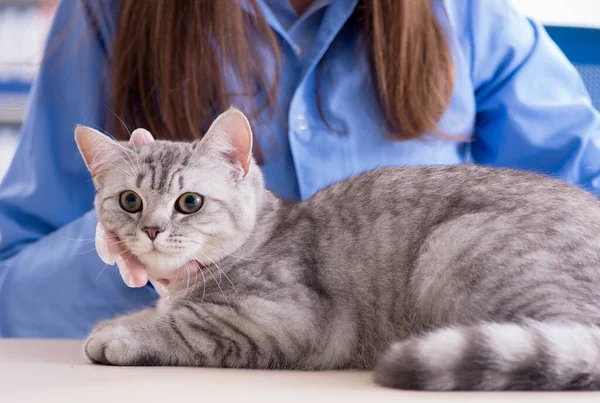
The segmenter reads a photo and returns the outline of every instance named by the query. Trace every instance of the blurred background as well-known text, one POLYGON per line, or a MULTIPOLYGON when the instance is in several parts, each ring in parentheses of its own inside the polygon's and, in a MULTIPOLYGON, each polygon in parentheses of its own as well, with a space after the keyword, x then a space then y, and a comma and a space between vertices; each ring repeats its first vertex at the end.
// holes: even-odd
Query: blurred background
MULTIPOLYGON (((58 0, 0 0, 0 182, 9 164, 18 141, 19 127, 26 113, 27 97, 41 57, 46 37, 58 0)), ((524 13, 544 23, 550 34, 579 70, 587 86, 595 106, 600 109, 600 0, 513 0, 524 13)))
POLYGON ((3 176, 10 162, 12 155, 17 144, 19 127, 24 117, 27 103, 27 97, 41 57, 46 37, 58 0, 0 0, 0 181, 3 176))

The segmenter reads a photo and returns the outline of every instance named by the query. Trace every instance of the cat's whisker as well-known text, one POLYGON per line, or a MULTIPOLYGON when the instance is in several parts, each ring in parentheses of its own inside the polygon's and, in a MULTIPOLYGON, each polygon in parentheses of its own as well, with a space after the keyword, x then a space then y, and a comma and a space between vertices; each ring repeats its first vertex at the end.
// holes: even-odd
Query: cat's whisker
MULTIPOLYGON (((97 276, 94 281, 94 284, 96 284, 98 280, 101 275, 106 269, 106 268, 110 266, 110 265, 107 264, 106 263, 97 276)), ((126 258, 132 255, 132 253, 128 251, 124 251, 120 253, 119 256, 126 258), (127 255, 125 254, 129 252, 131 254, 127 255)))
MULTIPOLYGON (((93 251, 96 251, 96 247, 94 245, 94 247, 90 249, 85 251, 73 252, 72 255, 81 255, 89 253, 93 251)), ((94 242, 95 241, 88 241, 84 243, 78 246, 83 246, 88 245, 94 242)))
MULTIPOLYGON (((137 148, 135 142, 132 146, 134 150, 134 154, 136 159, 137 172, 140 173, 142 172, 142 167, 141 167, 137 148)), ((133 161, 131 161, 131 156, 130 158, 129 152, 127 155, 129 160, 133 165, 133 161)), ((129 136, 131 137, 131 132, 129 132, 129 136)))
POLYGON ((214 280, 218 287, 225 300, 225 301, 229 307, 229 308, 233 310, 230 305, 227 297, 221 286, 214 275, 209 266, 205 265, 204 264, 204 268, 206 268, 209 272, 209 273, 214 280))
POLYGON ((189 284, 190 276, 189 271, 185 270, 186 274, 186 283, 185 294, 183 295, 187 295, 188 289, 189 291, 189 284))
POLYGON ((205 257, 210 260, 217 269, 219 272, 220 277, 219 280, 219 284, 220 284, 222 277, 223 274, 232 287, 235 293, 236 292, 237 294, 237 290, 236 288, 229 277, 225 272, 213 259, 208 256, 204 254, 201 254, 205 257))
POLYGON ((63 239, 74 241, 95 241, 95 237, 93 238, 72 238, 61 235, 59 236, 63 239))
MULTIPOLYGON (((183 265, 180 266, 183 267, 183 271, 186 273, 187 283, 186 281, 186 286, 184 294, 184 299, 189 299, 191 296, 195 285, 197 281, 197 275, 196 277, 191 287, 190 287, 189 283, 190 277, 190 273, 188 269, 187 271, 187 265, 191 262, 189 261, 184 259, 183 261, 183 265)), ((180 271, 179 269, 176 273, 176 280, 178 276, 180 271)))
POLYGON ((117 255, 123 259, 127 259, 135 255, 134 254, 132 251, 128 250, 125 250, 118 254, 120 255, 117 255))
POLYGON ((117 154, 118 156, 129 169, 130 171, 128 172, 122 169, 120 171, 132 177, 134 177, 136 172, 135 169, 130 160, 129 161, 125 160, 125 159, 121 154, 117 154))
MULTIPOLYGON (((253 259, 237 255, 233 253, 227 252, 226 250, 222 249, 210 244, 204 244, 202 245, 208 246, 218 251, 222 252, 226 254, 226 257, 233 257, 237 259, 249 261, 254 262, 267 262, 266 260, 258 259, 253 259)), ((189 241, 192 242, 194 241, 189 241)))
MULTIPOLYGON (((188 242, 204 246, 208 246, 218 251, 223 252, 226 256, 224 257, 233 257, 237 259, 249 261, 254 262, 267 262, 267 260, 259 259, 253 259, 241 256, 234 254, 210 244, 194 241, 185 237, 181 237, 187 241, 188 242)), ((218 241, 218 238, 206 234, 202 234, 203 236, 207 236, 212 238, 218 241)))
POLYGON ((81 247, 89 245, 95 242, 95 240, 90 240, 88 241, 82 242, 78 245, 77 246, 77 247, 81 247))
POLYGON ((96 284, 101 275, 106 269, 106 268, 110 266, 107 264, 105 264, 103 268, 101 270, 96 277, 94 281, 94 284, 96 284))
POLYGON ((194 282, 190 291, 190 295, 188 297, 188 301, 190 297, 191 297, 193 289, 194 289, 197 283, 198 279, 198 271, 196 270, 194 274, 195 274, 195 277, 194 282))
POLYGON ((206 279, 204 274, 202 270, 200 270, 201 276, 202 274, 203 284, 203 295, 202 293, 201 303, 205 302, 204 301, 205 296, 206 292, 206 279))
POLYGON ((176 284, 179 278, 180 270, 177 270, 175 274, 175 279, 173 280, 176 284))
POLYGON ((115 139, 115 137, 102 127, 86 119, 85 118, 83 123, 87 126, 93 128, 99 132, 100 132, 113 139, 115 139))
MULTIPOLYGON (((125 123, 121 117, 105 104, 105 108, 109 110, 120 122, 128 133, 129 137, 131 137, 132 133, 125 123)), ((134 151, 136 158, 138 171, 141 171, 141 168, 137 151, 135 148, 135 144, 133 145, 134 151)), ((132 164, 133 164, 130 157, 129 152, 125 153, 132 164)), ((133 169, 132 165, 129 166, 133 169)), ((124 147, 120 146, 124 149, 126 148, 124 147)))
MULTIPOLYGON (((136 147, 135 143, 133 146, 134 150, 134 153, 136 160, 135 164, 136 162, 137 171, 138 173, 142 171, 141 164, 140 166, 139 156, 136 147)), ((129 154, 128 153, 128 158, 133 165, 133 161, 131 161, 131 158, 129 154)))
MULTIPOLYGON (((128 149, 118 142, 116 142, 117 146, 123 150, 125 155, 129 158, 126 161, 125 159, 121 153, 117 153, 117 155, 130 170, 129 174, 133 177, 136 171, 130 158, 130 150, 128 149)), ((140 167, 138 163, 138 171, 140 167)), ((126 172, 124 171, 122 170, 122 172, 126 172)))
MULTIPOLYGON (((95 239, 88 239, 84 241, 84 239, 83 238, 79 240, 75 239, 69 239, 71 238, 64 237, 64 239, 68 239, 72 241, 81 241, 82 243, 78 245, 80 247, 85 246, 91 244, 95 242, 95 239)), ((124 243, 126 241, 118 241, 114 242, 111 242, 111 243, 116 245, 124 243)), ((86 252, 79 252, 82 253, 88 253, 86 252)))
POLYGON ((124 121, 119 117, 119 115, 114 112, 108 105, 104 104, 105 108, 111 112, 120 122, 126 130, 130 137, 131 137, 131 132, 128 128, 124 121))
POLYGON ((96 251, 96 250, 95 246, 94 248, 88 250, 76 252, 71 253, 72 256, 84 255, 92 252, 96 251))
POLYGON ((199 271, 202 276, 203 282, 203 292, 201 300, 201 303, 205 302, 204 301, 205 296, 206 292, 206 279, 204 275, 203 271, 200 267, 199 263, 198 262, 194 260, 193 263, 196 267, 197 270, 196 270, 198 273, 199 271))

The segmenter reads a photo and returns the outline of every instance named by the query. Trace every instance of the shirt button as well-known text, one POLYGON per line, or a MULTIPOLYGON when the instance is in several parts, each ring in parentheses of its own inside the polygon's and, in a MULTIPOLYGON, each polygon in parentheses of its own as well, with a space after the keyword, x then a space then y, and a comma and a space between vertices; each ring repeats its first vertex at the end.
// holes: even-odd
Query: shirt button
POLYGON ((302 54, 302 50, 300 46, 296 44, 293 44, 292 46, 294 51, 298 57, 299 56, 302 54))
POLYGON ((300 114, 296 116, 295 121, 295 126, 298 131, 306 131, 308 128, 308 121, 305 115, 300 114))

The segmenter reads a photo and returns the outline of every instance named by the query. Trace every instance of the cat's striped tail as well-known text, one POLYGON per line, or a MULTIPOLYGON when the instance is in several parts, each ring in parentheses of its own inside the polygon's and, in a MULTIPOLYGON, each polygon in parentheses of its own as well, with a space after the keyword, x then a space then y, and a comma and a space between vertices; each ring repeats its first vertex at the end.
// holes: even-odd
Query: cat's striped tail
POLYGON ((376 381, 385 386, 404 389, 437 390, 600 390, 600 327, 577 324, 554 324, 533 322, 526 324, 484 324, 466 327, 445 328, 395 343, 384 355, 376 371, 376 381))

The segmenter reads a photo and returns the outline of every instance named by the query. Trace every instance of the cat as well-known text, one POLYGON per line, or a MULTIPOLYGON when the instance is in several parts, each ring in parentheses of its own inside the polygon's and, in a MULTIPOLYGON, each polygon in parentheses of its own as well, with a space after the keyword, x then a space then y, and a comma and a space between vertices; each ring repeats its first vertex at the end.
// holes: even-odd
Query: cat
POLYGON ((149 272, 158 277, 191 262, 198 266, 197 283, 157 302, 157 306, 101 323, 90 333, 83 350, 93 363, 120 365, 153 365, 315 370, 336 369, 375 369, 375 382, 388 387, 423 390, 600 390, 600 249, 600 203, 591 194, 560 181, 531 173, 469 165, 384 168, 364 173, 321 190, 311 198, 299 203, 281 200, 267 190, 260 169, 252 157, 252 132, 245 115, 233 108, 218 116, 202 140, 189 143, 158 141, 138 147, 118 142, 90 128, 78 126, 75 138, 97 189, 95 208, 99 221, 145 264, 149 272))

